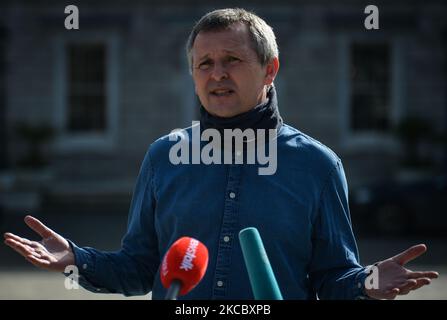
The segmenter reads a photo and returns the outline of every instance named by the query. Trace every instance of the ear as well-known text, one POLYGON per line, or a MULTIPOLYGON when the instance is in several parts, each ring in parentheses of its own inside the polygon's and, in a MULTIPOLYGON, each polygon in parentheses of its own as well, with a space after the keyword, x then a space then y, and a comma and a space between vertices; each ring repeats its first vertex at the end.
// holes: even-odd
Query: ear
POLYGON ((264 84, 267 85, 271 85, 273 82, 278 72, 279 68, 279 61, 278 57, 274 57, 266 66, 266 74, 264 84))

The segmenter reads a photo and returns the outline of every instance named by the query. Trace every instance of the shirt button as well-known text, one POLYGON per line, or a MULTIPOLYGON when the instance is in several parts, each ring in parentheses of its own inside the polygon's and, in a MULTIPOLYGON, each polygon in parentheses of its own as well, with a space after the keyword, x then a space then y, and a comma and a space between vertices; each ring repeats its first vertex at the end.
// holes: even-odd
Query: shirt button
POLYGON ((83 264, 82 267, 85 271, 87 268, 87 264, 83 264))
POLYGON ((233 192, 229 192, 231 193, 229 195, 231 199, 234 199, 236 196, 237 195, 233 192))
POLYGON ((223 238, 224 242, 229 242, 230 241, 230 237, 228 236, 226 236, 223 238))
POLYGON ((217 285, 218 287, 222 287, 223 285, 223 281, 217 281, 217 285))

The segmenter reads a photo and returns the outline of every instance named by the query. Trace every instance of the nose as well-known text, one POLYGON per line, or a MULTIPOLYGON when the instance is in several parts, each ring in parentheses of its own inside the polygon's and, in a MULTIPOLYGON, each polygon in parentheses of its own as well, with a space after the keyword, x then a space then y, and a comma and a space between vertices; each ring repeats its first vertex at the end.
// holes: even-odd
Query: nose
POLYGON ((212 70, 211 75, 212 79, 216 81, 220 81, 229 77, 228 76, 226 69, 224 65, 220 63, 215 63, 212 70))

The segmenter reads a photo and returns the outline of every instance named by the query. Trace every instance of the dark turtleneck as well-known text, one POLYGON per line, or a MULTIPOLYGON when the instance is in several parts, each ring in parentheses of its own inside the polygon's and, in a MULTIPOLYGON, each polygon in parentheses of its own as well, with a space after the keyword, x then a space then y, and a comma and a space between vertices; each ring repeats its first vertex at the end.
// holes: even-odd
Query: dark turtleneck
POLYGON ((261 129, 279 129, 283 122, 283 121, 279 113, 275 88, 272 86, 267 93, 267 101, 258 105, 249 111, 232 117, 226 118, 214 116, 207 112, 203 106, 200 107, 201 118, 200 121, 201 130, 212 128, 216 129, 223 134, 223 129, 239 129, 243 130, 250 128, 254 130, 261 129))

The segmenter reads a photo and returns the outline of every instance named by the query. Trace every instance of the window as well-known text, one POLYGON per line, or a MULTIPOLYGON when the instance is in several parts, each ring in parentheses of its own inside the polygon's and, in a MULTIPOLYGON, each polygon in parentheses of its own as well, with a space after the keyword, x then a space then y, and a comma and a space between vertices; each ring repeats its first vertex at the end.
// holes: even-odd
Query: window
POLYGON ((93 32, 87 34, 71 33, 54 36, 54 53, 55 57, 54 66, 54 126, 57 132, 54 142, 54 150, 59 153, 86 152, 113 152, 116 146, 119 120, 119 55, 120 43, 119 38, 115 33, 93 32))
POLYGON ((66 46, 67 64, 67 109, 66 130, 71 133, 80 132, 101 132, 106 130, 106 60, 106 50, 103 44, 69 44, 66 46))
POLYGON ((352 44, 350 49, 351 51, 351 88, 350 111, 350 127, 353 132, 369 131, 386 132, 391 128, 391 107, 390 90, 391 86, 390 63, 390 52, 388 44, 352 44))
POLYGON ((5 27, 0 25, 0 170, 6 168, 8 163, 7 134, 6 106, 6 48, 8 37, 8 33, 5 27))

